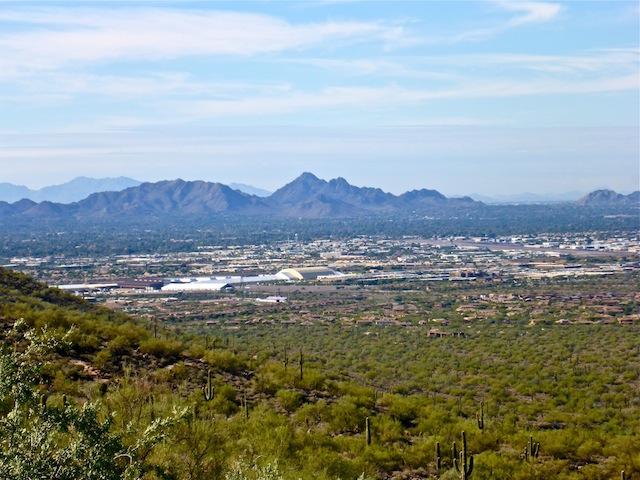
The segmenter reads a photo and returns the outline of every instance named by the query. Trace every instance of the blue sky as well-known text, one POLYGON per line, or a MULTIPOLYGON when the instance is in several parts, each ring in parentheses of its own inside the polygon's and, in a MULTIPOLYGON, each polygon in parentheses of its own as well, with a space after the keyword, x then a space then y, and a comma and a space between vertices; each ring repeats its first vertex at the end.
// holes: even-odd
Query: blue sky
POLYGON ((358 1, 252 2, 168 1, 0 2, 0 180, 36 188, 67 181, 79 175, 98 177, 128 176, 148 182, 176 178, 245 183, 273 191, 306 170, 326 179, 342 176, 356 186, 375 186, 396 194, 417 188, 434 188, 447 195, 584 192, 606 187, 626 193, 639 188, 640 178, 640 56, 640 14, 638 1, 467 1, 362 2, 358 1))

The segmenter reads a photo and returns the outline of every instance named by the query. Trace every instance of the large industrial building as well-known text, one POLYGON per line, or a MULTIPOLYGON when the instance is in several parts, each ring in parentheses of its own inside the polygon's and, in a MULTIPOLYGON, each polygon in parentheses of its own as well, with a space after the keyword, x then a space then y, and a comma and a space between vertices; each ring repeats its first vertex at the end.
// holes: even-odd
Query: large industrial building
POLYGON ((181 278, 171 279, 167 284, 162 287, 161 291, 218 291, 227 288, 233 288, 233 285, 277 281, 282 281, 283 279, 277 275, 260 275, 247 277, 237 276, 196 277, 181 278))
POLYGON ((304 267, 302 268, 292 268, 281 270, 277 275, 286 277, 286 280, 292 281, 311 280, 340 276, 343 275, 327 267, 304 267))
POLYGON ((339 277, 344 275, 327 267, 304 267, 302 268, 291 268, 282 270, 274 275, 264 275, 244 277, 240 276, 196 277, 171 279, 166 285, 162 287, 162 291, 218 291, 227 288, 232 288, 237 285, 266 282, 316 280, 326 278, 339 277))

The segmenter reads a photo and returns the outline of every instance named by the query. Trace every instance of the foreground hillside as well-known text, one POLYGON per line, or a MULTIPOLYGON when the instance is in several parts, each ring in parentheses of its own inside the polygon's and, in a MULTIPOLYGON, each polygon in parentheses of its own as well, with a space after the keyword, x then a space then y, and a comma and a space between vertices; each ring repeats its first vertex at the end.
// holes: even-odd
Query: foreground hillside
POLYGON ((0 366, 0 478, 352 479, 359 478, 464 478, 456 470, 451 451, 455 441, 458 467, 465 463, 471 479, 598 479, 640 476, 640 397, 640 354, 638 325, 591 325, 530 327, 498 323, 465 330, 465 336, 431 338, 425 330, 344 328, 340 326, 280 327, 199 337, 182 333, 149 319, 135 320, 47 288, 13 271, 0 269, 0 318, 3 324, 0 366), (463 431, 467 450, 462 452, 463 431))

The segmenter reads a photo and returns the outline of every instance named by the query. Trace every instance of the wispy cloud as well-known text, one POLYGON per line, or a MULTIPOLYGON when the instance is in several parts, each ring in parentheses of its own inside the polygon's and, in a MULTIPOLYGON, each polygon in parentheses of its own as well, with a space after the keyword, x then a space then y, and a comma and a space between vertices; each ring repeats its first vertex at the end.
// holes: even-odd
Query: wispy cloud
POLYGON ((558 16, 562 9, 560 5, 556 3, 543 2, 511 1, 498 1, 497 3, 502 9, 519 14, 513 18, 508 22, 508 26, 512 27, 529 23, 540 22, 546 22, 552 20, 558 16))
POLYGON ((251 13, 214 11, 192 11, 144 8, 132 9, 23 9, 0 12, 0 22, 12 22, 27 26, 23 31, 0 34, 0 70, 17 73, 26 70, 52 69, 72 64, 137 60, 163 60, 195 55, 248 56, 277 52, 302 50, 328 42, 343 42, 376 41, 386 43, 402 41, 405 34, 402 27, 379 22, 349 21, 312 22, 295 24, 273 16, 251 13))
POLYGON ((522 81, 505 78, 497 78, 471 81, 447 88, 420 89, 392 85, 380 87, 337 87, 327 88, 317 92, 291 91, 283 95, 271 96, 249 96, 237 99, 221 100, 199 100, 191 102, 182 102, 173 107, 185 117, 199 118, 275 116, 299 112, 326 111, 338 108, 343 109, 355 109, 359 112, 372 111, 382 108, 392 109, 415 105, 421 103, 442 100, 483 99, 517 97, 541 95, 570 95, 637 90, 640 83, 636 74, 625 75, 575 81, 552 79, 533 81, 522 81))
POLYGON ((297 52, 316 47, 336 48, 340 44, 375 41, 384 49, 439 43, 454 43, 475 40, 493 35, 505 29, 529 23, 553 20, 562 9, 558 4, 543 2, 501 2, 494 2, 501 9, 516 14, 509 21, 487 29, 448 34, 436 38, 419 37, 397 21, 376 21, 332 20, 294 23, 272 15, 214 10, 191 10, 143 7, 95 8, 60 7, 38 8, 7 8, 0 11, 0 22, 20 27, 0 30, 0 78, 77 65, 138 60, 147 62, 181 58, 187 56, 235 56, 244 57, 281 52, 297 52))
POLYGON ((540 23, 554 20, 562 12, 563 7, 557 3, 541 2, 532 2, 494 0, 490 2, 494 4, 501 10, 516 14, 505 21, 496 21, 492 26, 474 29, 448 35, 444 35, 433 42, 441 43, 455 43, 476 42, 490 38, 505 32, 516 27, 532 23, 540 23))
MULTIPOLYGON (((344 169, 372 174, 370 185, 398 174, 397 185, 407 184, 406 170, 437 176, 458 188, 460 172, 466 172, 471 186, 481 177, 505 186, 514 180, 495 160, 534 165, 543 158, 553 166, 567 159, 566 145, 572 145, 574 162, 559 181, 573 180, 589 156, 598 181, 624 149, 624 164, 617 170, 622 179, 637 171, 637 127, 638 77, 637 1, 573 2, 554 0, 398 2, 230 2, 188 1, 0 2, 0 173, 6 177, 11 170, 27 179, 80 172, 107 175, 112 171, 133 176, 183 177, 185 170, 217 178, 224 165, 231 179, 240 170, 262 176, 303 169, 346 176, 344 169), (620 137, 613 130, 587 131, 572 140, 558 126, 584 127, 629 125, 629 131, 620 137), (492 134, 476 125, 506 127, 492 134), (491 168, 470 163, 468 158, 484 159, 491 168), (438 167, 430 168, 424 160, 429 157, 438 167), (244 132, 235 136, 231 124, 244 132), (432 130, 412 126, 438 125, 432 130)), ((548 168, 539 181, 548 184, 548 168)))
POLYGON ((321 69, 332 70, 349 77, 372 76, 402 78, 430 79, 451 82, 465 76, 471 66, 476 76, 489 75, 493 77, 508 69, 511 74, 519 72, 530 74, 531 70, 559 74, 571 74, 576 75, 592 73, 613 74, 617 72, 636 72, 638 64, 639 48, 618 48, 593 50, 574 54, 560 55, 487 53, 408 56, 381 57, 354 59, 316 58, 293 58, 278 60, 278 62, 308 65, 321 69))
MULTIPOLYGON (((385 78, 381 72, 375 75, 384 82, 375 86, 362 82, 345 82, 331 86, 312 86, 286 82, 220 82, 179 73, 165 72, 139 77, 85 74, 55 73, 31 82, 28 94, 22 91, 14 101, 23 105, 50 106, 89 99, 94 106, 90 115, 90 128, 114 128, 142 125, 176 124, 225 119, 232 122, 261 119, 268 122, 294 115, 302 115, 306 124, 326 121, 327 117, 348 125, 357 118, 370 123, 389 122, 383 116, 366 118, 365 112, 388 112, 398 122, 405 123, 403 109, 423 108, 422 120, 412 122, 433 124, 444 112, 432 112, 427 106, 450 101, 517 98, 554 95, 571 96, 639 90, 639 79, 633 67, 634 51, 610 51, 575 57, 483 54, 428 58, 394 59, 398 64, 396 75, 385 78), (473 77, 465 73, 470 67, 477 71, 473 77), (447 74, 430 74, 439 70, 447 74), (398 73, 403 68, 414 70, 398 73)), ((86 129, 71 119, 68 125, 56 125, 57 129, 86 129)), ((0 100, 7 104, 12 98, 5 94, 0 100)), ((337 63, 330 68, 342 68, 337 63)), ((367 69, 379 69, 371 64, 367 69)))

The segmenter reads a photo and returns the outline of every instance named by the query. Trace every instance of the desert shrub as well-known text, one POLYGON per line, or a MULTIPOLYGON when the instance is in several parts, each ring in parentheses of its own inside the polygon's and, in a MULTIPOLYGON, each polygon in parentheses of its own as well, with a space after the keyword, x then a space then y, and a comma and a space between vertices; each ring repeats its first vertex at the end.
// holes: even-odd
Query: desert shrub
POLYGON ((394 394, 389 395, 385 395, 381 402, 381 403, 387 407, 389 412, 392 417, 402 423, 402 425, 406 427, 410 426, 417 417, 420 406, 420 402, 419 398, 414 396, 406 397, 394 394))
POLYGON ((398 469, 403 464, 402 456, 400 450, 391 446, 381 446, 373 445, 365 450, 363 457, 367 462, 375 466, 376 468, 385 472, 391 472, 398 469))
POLYGON ((326 381, 326 377, 321 373, 315 370, 305 368, 302 379, 296 378, 294 383, 296 387, 301 388, 307 390, 320 390, 324 388, 326 381))
POLYGON ((182 342, 175 340, 170 340, 155 338, 150 338, 140 342, 139 349, 140 353, 149 354, 159 358, 172 359, 178 358, 185 348, 184 344, 182 342))
POLYGON ((302 403, 304 398, 301 393, 295 391, 283 389, 277 392, 276 397, 283 408, 289 413, 293 412, 299 408, 302 403))
POLYGON ((94 367, 100 370, 104 370, 109 368, 113 365, 110 364, 112 356, 111 355, 111 351, 107 349, 103 349, 96 354, 93 359, 93 363, 94 367))
POLYGON ((216 371, 223 371, 233 373, 245 368, 245 364, 244 360, 230 350, 213 350, 205 353, 204 360, 216 371))
POLYGON ((253 461, 241 460, 237 460, 232 463, 230 468, 226 473, 224 479, 227 480, 284 480, 284 478, 281 474, 277 461, 259 463, 258 460, 253 461))
POLYGON ((127 354, 138 347, 141 341, 149 336, 147 331, 130 322, 124 323, 126 324, 116 326, 110 333, 112 335, 110 340, 107 343, 107 347, 113 354, 118 356, 127 354))
POLYGON ((308 427, 319 424, 327 415, 326 411, 328 407, 326 401, 320 400, 315 403, 307 403, 302 405, 295 413, 295 421, 299 424, 308 427))
POLYGON ((368 415, 367 410, 357 405, 356 399, 350 396, 346 396, 340 398, 335 404, 330 406, 327 410, 327 418, 331 431, 335 433, 342 433, 364 431, 365 420, 368 415))

